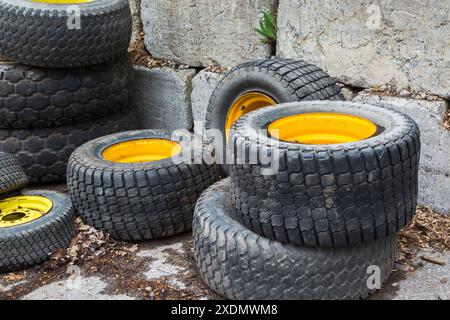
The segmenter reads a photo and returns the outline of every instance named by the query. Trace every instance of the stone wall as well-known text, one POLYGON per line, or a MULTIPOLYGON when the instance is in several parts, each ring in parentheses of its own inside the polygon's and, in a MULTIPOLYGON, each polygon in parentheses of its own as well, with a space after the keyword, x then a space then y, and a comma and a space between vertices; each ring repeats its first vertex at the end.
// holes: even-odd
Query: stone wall
POLYGON ((278 42, 277 55, 282 57, 303 58, 319 65, 339 80, 348 84, 365 88, 377 85, 389 84, 401 88, 409 87, 414 90, 424 90, 450 99, 450 2, 438 0, 338 0, 280 0, 278 27, 278 42))
POLYGON ((145 44, 149 52, 156 58, 175 61, 184 64, 197 67, 214 65, 224 67, 233 66, 249 59, 269 57, 270 53, 269 45, 262 44, 259 36, 253 29, 258 26, 261 11, 272 9, 274 0, 224 0, 220 1, 200 0, 142 0, 142 17, 145 34, 145 44))

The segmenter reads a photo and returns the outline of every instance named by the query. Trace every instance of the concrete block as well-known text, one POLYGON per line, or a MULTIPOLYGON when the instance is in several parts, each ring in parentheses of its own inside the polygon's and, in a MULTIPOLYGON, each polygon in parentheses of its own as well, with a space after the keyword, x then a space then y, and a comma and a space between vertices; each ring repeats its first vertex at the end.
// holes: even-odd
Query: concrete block
POLYGON ((420 0, 349 0, 345 1, 325 0, 308 1, 302 0, 280 0, 278 19, 278 42, 277 55, 292 58, 302 58, 320 66, 341 82, 355 86, 368 88, 377 85, 390 84, 398 88, 410 88, 415 91, 423 91, 437 94, 446 98, 450 98, 450 45, 449 41, 450 27, 450 1, 430 0, 425 3, 420 0))
POLYGON ((135 102, 137 106, 137 111, 140 118, 142 127, 150 129, 165 129, 169 130, 184 129, 192 130, 193 126, 191 103, 192 80, 197 72, 193 69, 179 70, 172 69, 167 67, 150 69, 145 67, 137 66, 134 67, 135 79, 135 102))
POLYGON ((420 203, 431 207, 442 212, 450 213, 450 132, 443 129, 443 122, 446 111, 449 106, 445 100, 439 101, 433 101, 419 100, 396 97, 374 95, 366 92, 361 92, 354 100, 354 101, 391 107, 398 111, 405 113, 415 120, 420 127, 422 148, 421 155, 419 186, 420 189, 419 198, 420 203))
POLYGON ((224 74, 215 73, 206 71, 200 71, 194 78, 192 84, 193 91, 191 96, 192 104, 192 109, 194 124, 194 132, 202 136, 203 132, 205 119, 207 110, 212 93, 221 80, 224 76, 224 74))
POLYGON ((246 0, 242 1, 226 0, 212 2, 208 0, 142 0, 142 18, 145 35, 145 44, 149 52, 156 58, 174 61, 195 67, 214 65, 225 67, 233 66, 250 59, 269 57, 270 53, 269 46, 261 43, 260 37, 254 30, 259 24, 260 15, 262 10, 270 10, 273 6, 274 0, 246 0))

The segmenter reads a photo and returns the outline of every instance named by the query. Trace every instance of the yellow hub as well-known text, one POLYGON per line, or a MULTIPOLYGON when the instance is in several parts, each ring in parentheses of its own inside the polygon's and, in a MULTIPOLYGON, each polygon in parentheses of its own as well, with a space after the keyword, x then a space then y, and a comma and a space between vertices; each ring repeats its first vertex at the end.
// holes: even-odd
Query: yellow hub
POLYGON ((183 148, 176 142, 165 139, 156 139, 150 138, 148 139, 140 139, 127 141, 115 144, 105 149, 102 153, 103 158, 108 161, 120 163, 142 163, 163 160, 179 154, 183 148))
POLYGON ((246 114, 257 109, 268 106, 275 105, 276 101, 267 95, 259 92, 250 92, 240 96, 236 100, 232 105, 227 115, 225 127, 226 131, 226 138, 228 142, 229 131, 234 123, 241 117, 246 114))
POLYGON ((290 142, 304 144, 337 144, 354 142, 370 138, 375 135, 378 129, 376 124, 369 120, 352 115, 333 113, 306 113, 285 117, 271 123, 268 128, 269 134, 273 137, 280 140, 290 142))
POLYGON ((87 3, 95 1, 96 0, 32 0, 32 2, 44 3, 49 4, 76 4, 87 3))
POLYGON ((38 196, 19 196, 10 198, 0 201, 0 228, 12 227, 24 224, 36 220, 49 213, 53 206, 52 201, 44 197, 38 196))

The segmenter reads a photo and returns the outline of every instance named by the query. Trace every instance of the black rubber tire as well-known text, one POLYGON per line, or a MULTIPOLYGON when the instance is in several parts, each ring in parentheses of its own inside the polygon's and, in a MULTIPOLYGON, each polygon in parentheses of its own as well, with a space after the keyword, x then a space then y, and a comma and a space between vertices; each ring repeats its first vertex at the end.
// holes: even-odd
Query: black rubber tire
POLYGON ((0 128, 13 129, 46 128, 66 126, 92 121, 118 111, 121 108, 130 102, 129 83, 132 67, 130 59, 122 59, 116 62, 107 63, 91 67, 68 69, 44 69, 31 67, 6 61, 0 61, 0 128))
POLYGON ((200 157, 203 148, 205 156, 213 157, 213 148, 209 146, 201 146, 195 149, 195 164, 175 164, 171 158, 147 163, 115 163, 104 160, 101 154, 104 148, 119 142, 139 139, 154 138, 171 139, 170 133, 158 130, 142 130, 144 131, 127 132, 111 135, 87 143, 75 151, 69 160, 68 173, 68 189, 75 207, 86 223, 109 234, 115 239, 127 241, 151 240, 175 235, 190 231, 192 227, 192 218, 195 205, 198 198, 203 191, 219 179, 219 170, 217 166, 206 164, 200 157))
POLYGON ((53 208, 49 213, 39 219, 16 227, 0 228, 0 272, 8 272, 20 270, 32 267, 48 260, 50 254, 58 250, 67 248, 75 234, 75 217, 72 205, 68 197, 58 193, 50 191, 25 191, 22 195, 29 195, 42 196, 50 199, 53 203, 53 208))
POLYGON ((30 183, 42 183, 63 181, 66 177, 67 163, 71 153, 78 147, 88 141, 106 135, 124 130, 134 129, 138 128, 137 120, 132 112, 127 108, 108 117, 99 119, 93 122, 87 122, 73 126, 54 128, 30 129, 4 130, 0 130, 0 151, 8 152, 17 156, 27 175, 30 183))
POLYGON ((274 148, 269 145, 277 141, 260 131, 277 119, 296 114, 312 112, 332 112, 350 114, 369 119, 380 126, 380 132, 368 139, 352 143, 331 145, 304 145, 280 141, 277 147, 279 151, 279 168, 274 172, 261 172, 262 166, 257 160, 250 164, 248 160, 238 159, 232 169, 234 203, 241 222, 256 233, 281 242, 314 247, 341 247, 360 244, 393 235, 409 223, 415 213, 418 193, 418 168, 420 156, 420 134, 418 126, 411 118, 388 108, 348 102, 317 102, 291 103, 256 111, 243 117, 236 122, 232 136, 234 150, 242 150, 265 153, 274 148))
POLYGON ((0 152, 0 196, 7 193, 19 190, 23 188, 27 185, 28 181, 27 177, 22 167, 19 163, 18 159, 14 156, 8 153, 0 152))
POLYGON ((299 247, 272 241, 262 237, 247 229, 232 218, 230 191, 230 180, 226 179, 209 188, 199 199, 195 212, 193 226, 195 256, 199 273, 208 286, 217 293, 230 299, 255 300, 277 300, 354 299, 365 298, 373 292, 366 286, 370 276, 367 268, 377 265, 380 269, 380 282, 384 283, 391 272, 395 260, 396 236, 391 236, 368 244, 346 248, 331 249, 299 247))
POLYGON ((80 20, 81 24, 79 29, 69 29, 68 24, 74 14, 70 9, 73 5, 39 3, 28 0, 0 0, 0 55, 17 62, 32 66, 55 68, 67 68, 94 65, 113 60, 126 53, 131 38, 132 26, 132 20, 128 0, 97 0, 87 3, 76 4, 80 11, 80 20))
MULTIPOLYGON (((261 92, 269 96, 279 104, 290 102, 314 100, 345 100, 340 89, 336 84, 335 80, 320 68, 303 60, 281 59, 264 59, 245 63, 234 68, 223 78, 213 92, 208 107, 206 116, 205 129, 218 129, 224 132, 227 114, 234 101, 240 96, 246 93, 253 91, 261 92)), ((229 172, 229 166, 223 164, 222 169, 223 176, 228 176, 229 172)))

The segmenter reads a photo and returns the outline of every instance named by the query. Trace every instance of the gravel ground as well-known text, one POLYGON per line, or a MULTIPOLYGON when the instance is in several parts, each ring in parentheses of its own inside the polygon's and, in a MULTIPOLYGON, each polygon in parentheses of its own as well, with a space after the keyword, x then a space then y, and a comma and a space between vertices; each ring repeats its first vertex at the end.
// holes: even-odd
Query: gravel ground
MULTIPOLYGON (((27 299, 50 300, 55 299, 74 300, 169 300, 176 299, 187 300, 210 299, 222 299, 204 285, 196 271, 191 238, 189 234, 161 241, 145 242, 136 244, 116 242, 78 220, 77 227, 79 232, 67 252, 55 252, 47 263, 25 271, 0 275, 0 299, 27 299)), ((399 238, 399 260, 388 282, 383 288, 370 299, 406 299, 447 300, 450 296, 450 254, 447 250, 447 234, 441 235, 444 240, 439 241, 439 232, 431 233, 427 229, 427 225, 440 225, 447 226, 450 218, 445 216, 435 215, 420 207, 418 211, 419 218, 399 238), (431 243, 427 236, 434 238, 431 243)), ((65 185, 43 187, 65 193, 65 185)))

